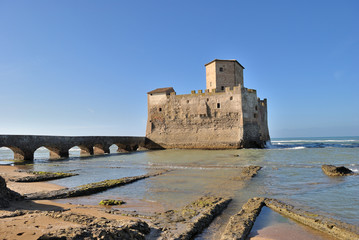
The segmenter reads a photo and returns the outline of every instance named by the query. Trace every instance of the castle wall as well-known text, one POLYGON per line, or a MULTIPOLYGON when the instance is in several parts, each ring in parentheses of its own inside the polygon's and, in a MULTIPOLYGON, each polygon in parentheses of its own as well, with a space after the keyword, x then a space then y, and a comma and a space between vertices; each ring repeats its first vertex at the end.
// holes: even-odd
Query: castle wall
POLYGON ((233 90, 227 89, 223 92, 209 92, 184 95, 178 95, 172 94, 166 96, 166 101, 156 101, 157 97, 148 96, 148 123, 146 133, 146 137, 165 148, 200 148, 211 149, 238 148, 242 147, 243 131, 242 101, 240 87, 233 90))

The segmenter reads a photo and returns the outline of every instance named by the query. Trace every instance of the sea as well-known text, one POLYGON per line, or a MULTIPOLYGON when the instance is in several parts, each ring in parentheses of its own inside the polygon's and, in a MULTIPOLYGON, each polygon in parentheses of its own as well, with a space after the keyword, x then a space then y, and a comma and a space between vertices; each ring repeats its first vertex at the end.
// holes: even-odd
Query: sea
MULTIPOLYGON (((313 211, 345 222, 359 226, 359 176, 329 177, 322 172, 321 168, 322 164, 329 164, 346 167, 355 172, 359 172, 359 137, 320 137, 316 138, 273 138, 265 149, 205 150, 182 150, 178 149, 149 151, 139 151, 132 153, 116 153, 116 147, 112 145, 110 154, 92 157, 80 157, 80 148, 71 148, 69 159, 49 160, 49 153, 46 148, 41 148, 36 151, 34 163, 16 165, 22 169, 41 171, 50 171, 78 173, 78 176, 50 181, 52 183, 67 187, 72 187, 93 182, 145 174, 156 169, 168 169, 172 171, 162 175, 146 179, 121 187, 111 189, 94 195, 57 201, 75 204, 90 204, 97 205, 103 198, 120 199, 130 203, 128 207, 124 206, 123 210, 143 212, 163 211, 182 207, 204 195, 228 196, 233 198, 232 202, 220 217, 203 233, 199 239, 209 239, 223 228, 223 223, 227 221, 230 216, 238 212, 243 204, 251 197, 266 197, 275 198, 309 211, 313 211), (254 165, 262 167, 257 176, 246 182, 234 180, 240 173, 239 167, 254 165)), ((16 164, 13 160, 13 153, 8 148, 0 148, 0 164, 16 164)))

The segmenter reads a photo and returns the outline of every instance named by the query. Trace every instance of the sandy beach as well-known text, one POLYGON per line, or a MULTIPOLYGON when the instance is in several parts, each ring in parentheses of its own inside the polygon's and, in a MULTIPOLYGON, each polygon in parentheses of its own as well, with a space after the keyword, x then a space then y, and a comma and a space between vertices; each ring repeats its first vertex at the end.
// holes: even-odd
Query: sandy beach
MULTIPOLYGON (((27 200, 23 201, 12 202, 9 208, 0 211, 0 233, 1 239, 22 239, 26 240, 37 239, 42 235, 48 232, 61 229, 79 227, 82 225, 46 216, 43 215, 42 211, 64 211, 67 213, 71 213, 92 216, 99 218, 103 218, 117 220, 128 220, 134 218, 124 216, 105 213, 106 208, 102 206, 86 205, 78 205, 58 203, 50 200, 44 200, 32 201, 27 200), (19 214, 19 216, 10 217, 15 213, 22 211, 27 214, 19 214)), ((23 172, 15 172, 18 168, 14 166, 0 166, 0 175, 4 177, 7 183, 8 188, 21 194, 62 189, 63 187, 61 186, 45 182, 23 183, 8 181, 8 179, 16 177, 23 177, 30 174, 23 172)))

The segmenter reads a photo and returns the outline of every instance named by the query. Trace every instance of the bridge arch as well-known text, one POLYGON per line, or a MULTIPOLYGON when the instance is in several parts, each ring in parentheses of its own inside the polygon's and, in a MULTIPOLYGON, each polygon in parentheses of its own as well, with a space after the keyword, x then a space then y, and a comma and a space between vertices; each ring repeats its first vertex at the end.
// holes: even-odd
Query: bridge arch
POLYGON ((106 146, 102 144, 95 144, 93 147, 93 154, 96 155, 101 155, 110 153, 110 151, 109 146, 106 146))
POLYGON ((113 144, 109 147, 110 153, 117 153, 119 148, 118 147, 116 144, 113 144))
POLYGON ((33 160, 33 155, 34 151, 32 150, 26 149, 22 149, 16 146, 12 145, 5 145, 1 147, 4 147, 11 150, 13 153, 13 159, 16 160, 20 161, 25 160, 29 160, 27 159, 33 160))
POLYGON ((0 160, 10 160, 14 159, 14 154, 13 150, 10 149, 10 148, 3 146, 5 147, 0 147, 0 151, 2 155, 2 158, 1 156, 0 160))
POLYGON ((139 147, 138 144, 127 144, 119 143, 115 143, 118 147, 117 153, 118 152, 129 152, 136 151, 138 148, 139 147))
POLYGON ((91 146, 80 145, 76 145, 69 149, 69 151, 73 154, 71 154, 72 156, 83 157, 90 156, 94 154, 93 147, 91 146), (79 154, 75 153, 78 152, 79 152, 79 154))

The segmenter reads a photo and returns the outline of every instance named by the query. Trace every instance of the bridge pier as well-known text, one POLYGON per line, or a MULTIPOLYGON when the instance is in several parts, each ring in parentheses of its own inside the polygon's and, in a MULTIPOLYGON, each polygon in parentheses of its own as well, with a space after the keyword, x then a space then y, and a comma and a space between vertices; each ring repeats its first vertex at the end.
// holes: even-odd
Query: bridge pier
POLYGON ((79 146, 80 150, 81 148, 80 156, 89 156, 94 155, 94 150, 92 146, 79 146))

